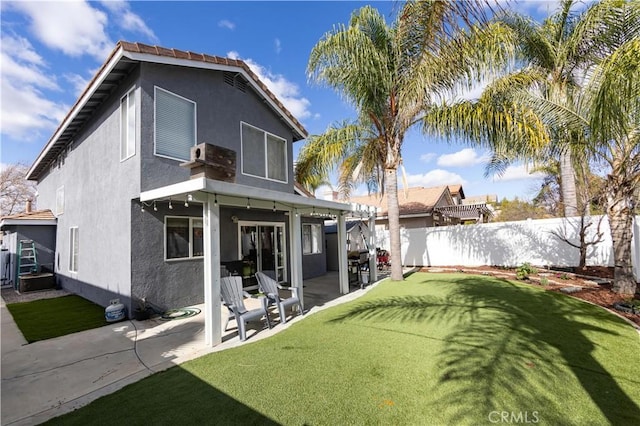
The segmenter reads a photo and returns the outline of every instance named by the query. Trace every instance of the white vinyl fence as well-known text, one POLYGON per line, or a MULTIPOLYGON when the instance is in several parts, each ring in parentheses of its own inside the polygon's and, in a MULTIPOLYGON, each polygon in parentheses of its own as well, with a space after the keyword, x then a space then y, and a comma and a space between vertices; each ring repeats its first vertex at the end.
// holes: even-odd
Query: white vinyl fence
MULTIPOLYGON (((401 229, 402 257, 404 266, 439 266, 456 265, 473 266, 486 265, 517 266, 526 262, 541 266, 577 266, 579 262, 579 250, 564 242, 554 234, 562 235, 574 243, 579 244, 580 217, 574 217, 481 224, 426 228, 401 229)), ((602 242, 590 247, 587 252, 587 265, 614 266, 613 251, 608 221, 605 216, 600 223, 600 230, 603 234, 602 242)), ((636 216, 634 221, 632 251, 635 279, 640 281, 640 216, 636 216)), ((388 231, 376 226, 376 238, 378 247, 389 249, 388 231)), ((588 229, 586 241, 593 241, 601 216, 590 217, 592 224, 588 229)))

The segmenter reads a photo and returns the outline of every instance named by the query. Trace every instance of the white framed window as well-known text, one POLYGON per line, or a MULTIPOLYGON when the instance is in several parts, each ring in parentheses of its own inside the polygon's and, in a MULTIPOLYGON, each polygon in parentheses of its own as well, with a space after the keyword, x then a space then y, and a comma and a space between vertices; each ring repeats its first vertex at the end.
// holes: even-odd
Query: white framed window
POLYGON ((163 89, 159 87, 155 87, 155 105, 154 110, 155 132, 155 155, 180 161, 188 161, 190 158, 190 150, 196 143, 196 104, 195 102, 163 89))
POLYGON ((120 105, 120 159, 123 161, 135 155, 137 129, 136 120, 136 93, 135 89, 131 89, 126 95, 121 98, 120 105))
POLYGON ((56 193, 55 214, 56 215, 62 215, 64 212, 64 186, 60 186, 57 190, 56 193))
POLYGON ((202 218, 195 217, 173 216, 165 216, 165 260, 189 259, 196 258, 202 258, 204 254, 203 225, 202 218))
POLYGON ((317 254, 322 253, 322 229, 320 224, 302 224, 303 252, 303 254, 317 254))
POLYGON ((279 136, 269 133, 254 126, 241 122, 241 144, 242 172, 243 174, 286 183, 288 181, 287 170, 287 141, 279 136))
POLYGON ((79 231, 78 227, 70 227, 69 242, 69 272, 78 273, 78 265, 79 243, 79 231))

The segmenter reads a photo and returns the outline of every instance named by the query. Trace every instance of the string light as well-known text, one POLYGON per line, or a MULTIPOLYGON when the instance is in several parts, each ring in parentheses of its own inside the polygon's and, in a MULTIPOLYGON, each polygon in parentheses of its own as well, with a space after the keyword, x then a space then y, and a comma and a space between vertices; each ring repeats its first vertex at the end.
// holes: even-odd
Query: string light
POLYGON ((184 207, 185 205, 185 207, 189 207, 189 204, 187 199, 185 199, 184 207))
POLYGON ((273 212, 276 212, 276 204, 274 199, 273 204, 273 212))
POLYGON ((214 206, 218 207, 216 206, 218 206, 217 194, 214 194, 214 206))
POLYGON ((170 198, 169 200, 169 204, 168 207, 169 209, 173 209, 172 203, 170 198))
POLYGON ((145 212, 144 203, 145 202, 141 202, 141 212, 145 212))
POLYGON ((153 206, 153 210, 157 212, 158 210, 156 205, 156 201, 154 200, 153 206))
POLYGON ((251 209, 250 199, 248 197, 247 199, 247 203, 246 207, 247 209, 251 209))

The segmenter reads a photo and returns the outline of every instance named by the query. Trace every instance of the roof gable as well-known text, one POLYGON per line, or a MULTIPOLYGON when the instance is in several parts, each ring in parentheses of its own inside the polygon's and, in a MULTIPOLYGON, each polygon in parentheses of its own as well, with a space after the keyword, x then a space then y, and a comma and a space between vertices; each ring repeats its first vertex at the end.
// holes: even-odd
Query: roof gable
POLYGON ((252 88, 292 129, 295 141, 307 138, 307 131, 293 115, 276 97, 249 67, 244 61, 198 53, 123 41, 119 41, 111 53, 74 104, 32 165, 27 174, 27 179, 37 180, 47 168, 67 146, 87 121, 92 118, 95 111, 130 72, 136 66, 141 62, 149 62, 222 71, 232 71, 242 74, 252 88))

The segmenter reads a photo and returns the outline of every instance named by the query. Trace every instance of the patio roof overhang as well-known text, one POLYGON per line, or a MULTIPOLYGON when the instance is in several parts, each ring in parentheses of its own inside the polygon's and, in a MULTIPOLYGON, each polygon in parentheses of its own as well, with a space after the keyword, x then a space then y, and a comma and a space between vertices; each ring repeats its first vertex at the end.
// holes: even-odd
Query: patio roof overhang
POLYGON ((303 215, 317 215, 336 216, 344 212, 361 215, 365 213, 369 216, 377 214, 375 208, 363 205, 342 203, 334 201, 305 197, 292 193, 288 193, 209 179, 203 177, 185 181, 151 190, 145 191, 140 194, 140 202, 148 202, 172 199, 177 202, 191 196, 190 202, 206 202, 206 194, 215 194, 220 205, 245 206, 250 203, 251 207, 272 210, 274 207, 279 210, 294 210, 303 215))

